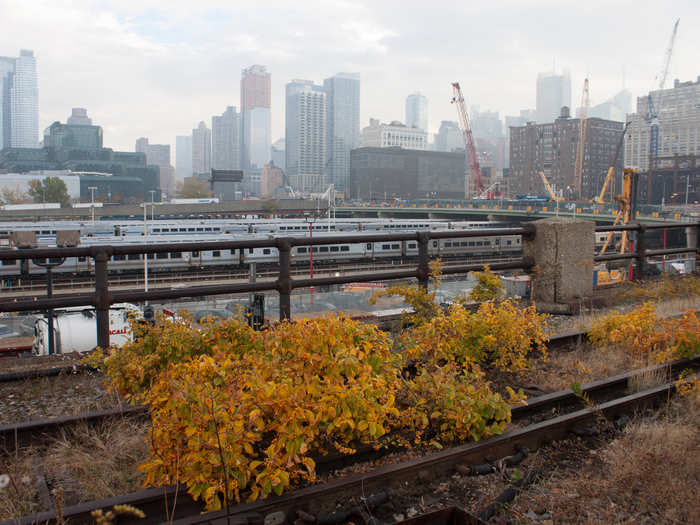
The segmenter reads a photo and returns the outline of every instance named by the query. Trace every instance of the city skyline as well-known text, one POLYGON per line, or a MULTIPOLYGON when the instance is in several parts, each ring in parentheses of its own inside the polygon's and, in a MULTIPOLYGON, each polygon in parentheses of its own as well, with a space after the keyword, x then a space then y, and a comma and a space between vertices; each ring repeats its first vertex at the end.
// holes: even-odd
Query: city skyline
POLYGON ((205 0, 196 10, 149 0, 139 7, 109 1, 96 6, 89 2, 47 3, 31 9, 2 0, 0 6, 9 23, 0 38, 0 54, 12 55, 20 48, 33 49, 38 62, 41 98, 40 131, 56 120, 63 120, 72 107, 88 107, 95 123, 103 126, 111 148, 130 149, 136 136, 149 136, 154 142, 172 144, 201 120, 206 121, 240 99, 240 69, 263 63, 272 74, 272 142, 284 135, 284 85, 295 78, 325 78, 337 71, 358 71, 364 80, 360 122, 374 117, 386 122, 402 119, 405 96, 419 90, 430 100, 430 133, 437 132, 441 120, 456 120, 455 108, 450 105, 449 81, 461 81, 468 104, 499 112, 501 118, 535 106, 535 86, 538 73, 565 68, 571 72, 573 104, 579 99, 584 75, 591 79, 591 105, 604 102, 625 86, 637 97, 655 87, 654 80, 661 68, 673 21, 680 15, 681 23, 669 79, 691 80, 697 76, 694 54, 700 39, 691 29, 700 12, 694 2, 672 2, 662 17, 651 18, 641 9, 632 9, 621 3, 606 4, 606 16, 597 15, 594 9, 573 6, 553 13, 548 3, 535 3, 526 9, 510 1, 475 7, 402 5, 400 12, 391 3, 371 7, 356 3, 290 10, 282 2, 265 9, 236 9, 205 0), (622 18, 641 38, 620 38, 618 25, 622 18), (234 25, 245 19, 245 29, 233 35, 220 31, 222 24, 234 25), (284 18, 286 28, 271 36, 270 28, 284 18), (427 46, 423 40, 433 34, 438 42, 427 46), (50 27, 52 39, 40 38, 50 27), (595 29, 596 42, 585 36, 595 29))

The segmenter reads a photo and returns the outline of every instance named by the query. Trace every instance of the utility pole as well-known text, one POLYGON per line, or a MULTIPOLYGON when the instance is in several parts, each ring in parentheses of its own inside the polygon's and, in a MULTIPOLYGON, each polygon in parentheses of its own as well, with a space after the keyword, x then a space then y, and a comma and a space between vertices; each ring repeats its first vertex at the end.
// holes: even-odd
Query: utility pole
POLYGON ((90 190, 91 194, 91 206, 92 224, 94 225, 95 221, 94 200, 95 191, 97 190, 97 187, 92 186, 88 188, 90 190))

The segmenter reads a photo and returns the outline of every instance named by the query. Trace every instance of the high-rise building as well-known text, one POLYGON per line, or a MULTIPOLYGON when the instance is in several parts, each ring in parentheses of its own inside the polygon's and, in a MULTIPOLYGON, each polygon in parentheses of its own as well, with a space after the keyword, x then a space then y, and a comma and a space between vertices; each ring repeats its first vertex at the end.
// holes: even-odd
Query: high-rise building
POLYGON ((147 164, 161 166, 171 166, 170 144, 149 144, 146 152, 147 164))
POLYGON ((350 167, 350 151, 360 146, 360 78, 359 73, 339 73, 334 76, 324 80, 324 87, 327 97, 327 150, 328 182, 334 184, 334 189, 338 191, 345 191, 350 167))
POLYGON ((465 147, 463 134, 459 127, 458 123, 453 121, 442 121, 438 132, 435 138, 435 147, 436 151, 445 152, 452 152, 458 150, 464 150, 465 147))
POLYGON ((142 153, 147 154, 149 143, 149 139, 146 137, 141 137, 136 140, 135 145, 135 152, 139 152, 142 153))
POLYGON ((271 118, 270 114, 271 102, 271 78, 265 67, 260 65, 254 65, 243 70, 241 78, 241 157, 240 164, 243 169, 255 168, 260 169, 270 160, 271 128, 271 118))
POLYGON ((290 184, 297 190, 306 193, 325 191, 326 177, 327 148, 326 144, 327 136, 326 122, 327 110, 327 96, 325 90, 311 81, 301 80, 294 80, 286 85, 286 111, 285 122, 286 160, 285 164, 290 184))
POLYGON ((283 172, 286 168, 286 142, 284 136, 273 143, 271 147, 271 160, 275 166, 283 170, 283 172))
POLYGON ((282 187, 284 179, 283 170, 275 165, 274 161, 272 161, 266 165, 265 165, 261 173, 261 181, 260 196, 268 198, 273 198, 277 196, 277 191, 282 187))
POLYGON ((66 149, 87 150, 99 150, 103 148, 103 132, 101 126, 86 125, 64 124, 56 121, 44 130, 44 147, 56 150, 66 149))
POLYGON ((537 78, 536 95, 536 122, 541 124, 554 122, 559 116, 563 106, 571 107, 571 81, 569 73, 566 71, 559 75, 555 73, 540 73, 537 78))
POLYGON ((428 101, 426 97, 419 93, 407 95, 405 107, 405 112, 406 126, 410 128, 417 128, 428 132, 428 101))
POLYGON ((72 108, 72 112, 71 116, 67 120, 67 124, 72 125, 92 125, 92 119, 88 118, 87 114, 87 110, 84 108, 72 108))
POLYGON ((31 50, 20 50, 20 56, 16 58, 6 57, 0 57, 0 146, 4 147, 27 148, 36 148, 39 144, 38 91, 37 80, 36 59, 31 50))
MULTIPOLYGON (((571 119, 564 115, 554 122, 546 124, 537 124, 530 122, 524 126, 510 128, 510 152, 509 187, 514 194, 547 195, 545 188, 538 172, 542 171, 556 192, 567 198, 577 198, 575 186, 575 170, 580 123, 580 119, 571 119)), ((623 123, 594 118, 588 118, 584 149, 584 159, 581 183, 581 199, 589 200, 599 193, 623 129, 623 123)), ((619 173, 612 185, 620 191, 620 180, 619 173)), ((622 166, 621 158, 617 165, 622 166)))
POLYGON ((587 116, 592 117, 625 122, 627 114, 632 113, 632 93, 628 90, 624 89, 611 98, 604 102, 590 108, 587 116))
POLYGON ((192 169, 193 175, 202 178, 209 179, 211 172, 211 131, 202 120, 196 128, 192 130, 192 169))
POLYGON ((220 116, 212 116, 212 167, 216 169, 235 170, 240 169, 240 138, 239 134, 240 126, 240 116, 235 106, 228 106, 225 112, 220 116))
MULTIPOLYGON (((695 82, 682 82, 675 80, 673 88, 651 91, 650 93, 658 121, 658 157, 700 154, 700 75, 695 82)), ((625 166, 643 171, 648 171, 651 153, 649 144, 651 123, 648 115, 649 111, 648 95, 637 98, 637 112, 630 115, 630 122, 625 139, 625 166)))
POLYGON ((192 136, 176 136, 176 177, 181 180, 192 176, 192 169, 193 165, 192 160, 192 136))
POLYGON ((427 150, 427 132, 419 128, 411 128, 398 121, 393 121, 389 124, 383 124, 377 119, 371 118, 369 126, 362 129, 362 147, 400 147, 406 149, 427 150))

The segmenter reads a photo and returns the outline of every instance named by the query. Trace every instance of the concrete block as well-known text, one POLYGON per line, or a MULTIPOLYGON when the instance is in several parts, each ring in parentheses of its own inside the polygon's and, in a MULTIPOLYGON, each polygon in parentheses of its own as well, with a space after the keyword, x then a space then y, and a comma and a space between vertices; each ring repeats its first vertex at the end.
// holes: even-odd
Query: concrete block
POLYGON ((58 230, 56 233, 56 241, 57 247, 75 247, 79 245, 80 241, 80 230, 58 230))
POLYGON ((537 302, 552 304, 569 303, 591 297, 593 287, 593 263, 595 232, 595 222, 568 218, 549 218, 533 222, 535 233, 534 238, 523 243, 524 256, 533 258, 536 265, 532 294, 537 302))
POLYGON ((35 233, 32 231, 14 231, 11 235, 11 239, 12 245, 18 248, 35 248, 37 245, 37 241, 35 233))

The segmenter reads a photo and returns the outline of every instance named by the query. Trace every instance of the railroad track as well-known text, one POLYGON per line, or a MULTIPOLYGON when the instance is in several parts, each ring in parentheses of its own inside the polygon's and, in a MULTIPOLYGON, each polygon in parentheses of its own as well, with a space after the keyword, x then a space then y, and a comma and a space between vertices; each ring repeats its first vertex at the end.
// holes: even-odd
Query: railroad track
MULTIPOLYGON (((587 407, 582 403, 581 396, 568 389, 529 399, 528 404, 511 408, 513 423, 522 426, 498 436, 481 441, 456 446, 403 462, 384 466, 368 471, 297 489, 281 496, 231 507, 229 519, 238 524, 294 522, 298 510, 315 517, 316 523, 334 523, 330 516, 322 515, 322 509, 339 498, 386 493, 388 486, 415 479, 421 472, 429 471, 436 476, 449 476, 457 469, 469 469, 468 465, 482 465, 490 460, 516 454, 525 447, 534 450, 546 443, 563 438, 600 417, 610 418, 632 411, 651 406, 667 398, 674 390, 673 378, 683 370, 700 368, 700 356, 634 371, 584 385, 582 390, 593 405, 587 407), (669 382, 637 393, 627 394, 627 387, 636 378, 653 376, 657 374, 665 374, 669 382)), ((93 522, 90 512, 99 509, 107 509, 118 504, 133 505, 144 511, 147 517, 133 523, 160 523, 166 497, 171 503, 177 493, 176 523, 227 524, 227 518, 223 512, 200 515, 203 507, 188 496, 184 487, 171 486, 136 492, 119 497, 63 508, 63 518, 75 524, 93 522)), ((114 410, 77 417, 26 423, 2 428, 0 434, 6 447, 21 446, 21 440, 49 435, 74 422, 98 422, 110 417, 138 416, 147 417, 147 407, 131 407, 125 410, 114 410)), ((377 453, 360 450, 356 456, 318 458, 318 474, 342 468, 349 462, 354 463, 376 457, 377 453)), ((7 522, 25 525, 32 523, 57 523, 55 512, 47 512, 7 522)), ((128 517, 120 517, 120 523, 131 523, 128 517)))

